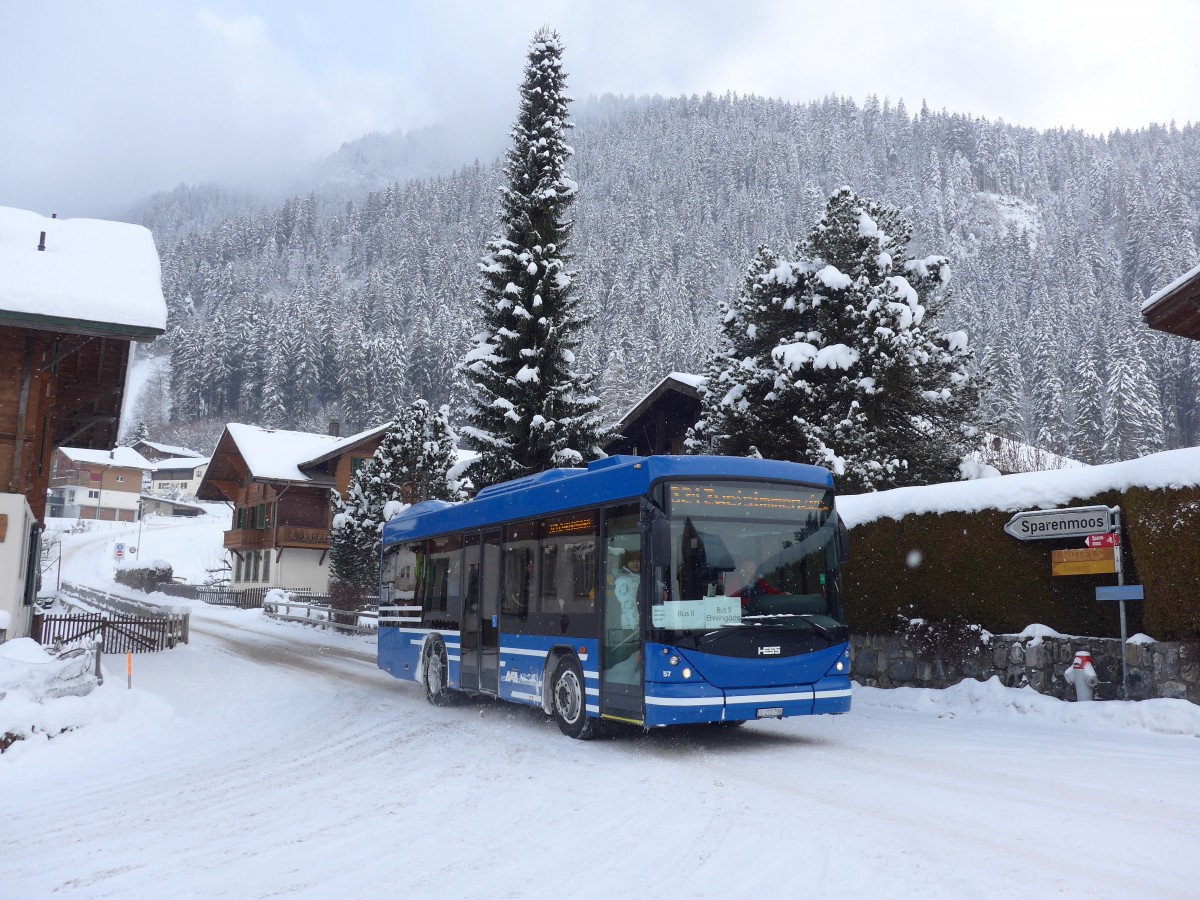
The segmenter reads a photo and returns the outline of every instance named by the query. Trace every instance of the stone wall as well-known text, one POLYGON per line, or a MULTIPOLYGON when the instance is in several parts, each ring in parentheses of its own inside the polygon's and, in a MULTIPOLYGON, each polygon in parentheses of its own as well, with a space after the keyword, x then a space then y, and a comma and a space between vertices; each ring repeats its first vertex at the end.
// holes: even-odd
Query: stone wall
MULTIPOLYGON (((901 634, 889 635, 855 635, 851 638, 853 679, 863 685, 887 688, 904 686, 942 688, 971 677, 982 681, 997 675, 1005 685, 1015 687, 1029 685, 1037 691, 1064 699, 1075 699, 1075 689, 1062 677, 1079 650, 1091 652, 1099 683, 1095 691, 1096 700, 1121 699, 1122 691, 1121 640, 1082 637, 1024 638, 1015 635, 993 636, 970 651, 941 655, 928 651, 926 642, 901 634)), ((1177 698, 1200 704, 1200 642, 1154 642, 1126 644, 1130 699, 1177 698)))

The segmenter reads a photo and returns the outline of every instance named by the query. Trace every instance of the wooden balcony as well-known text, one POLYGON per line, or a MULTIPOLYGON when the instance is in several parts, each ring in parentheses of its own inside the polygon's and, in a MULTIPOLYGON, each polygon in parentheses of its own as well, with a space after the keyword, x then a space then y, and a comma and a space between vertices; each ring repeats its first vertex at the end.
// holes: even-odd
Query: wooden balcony
POLYGON ((292 526, 279 526, 274 529, 236 529, 225 532, 223 540, 224 548, 232 550, 252 550, 270 547, 327 550, 329 546, 329 529, 292 526))
POLYGON ((271 532, 263 530, 249 529, 237 529, 224 532, 223 544, 225 548, 234 550, 251 549, 258 549, 270 545, 271 532))
POLYGON ((330 533, 328 529, 292 526, 279 526, 277 530, 276 543, 277 547, 287 547, 306 548, 328 550, 330 533))

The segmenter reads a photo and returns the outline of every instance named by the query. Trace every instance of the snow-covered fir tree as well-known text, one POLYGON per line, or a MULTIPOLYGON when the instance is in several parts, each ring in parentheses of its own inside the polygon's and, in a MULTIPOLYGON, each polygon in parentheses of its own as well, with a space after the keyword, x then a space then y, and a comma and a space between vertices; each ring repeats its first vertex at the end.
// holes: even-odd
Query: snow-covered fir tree
POLYGON ((894 208, 863 199, 845 187, 829 198, 823 218, 788 261, 761 247, 747 271, 741 293, 724 311, 719 343, 708 371, 701 418, 689 437, 693 450, 804 461, 832 468, 845 490, 860 490, 952 480, 959 477, 959 462, 978 443, 977 392, 969 372, 972 355, 965 332, 941 332, 935 321, 947 298, 948 261, 939 255, 913 259, 906 254, 911 229, 894 208))
POLYGON ((378 578, 382 530, 386 521, 407 505, 429 499, 456 501, 466 498, 458 483, 450 480, 449 472, 457 463, 456 437, 448 422, 448 407, 432 412, 425 400, 417 400, 390 424, 372 458, 361 465, 351 478, 345 496, 333 492, 334 517, 330 548, 330 573, 333 580, 347 583, 362 590, 372 590, 378 578))
POLYGON ((501 234, 488 242, 480 265, 483 281, 476 304, 483 327, 461 363, 470 395, 463 435, 481 457, 469 467, 471 480, 480 487, 559 466, 572 466, 599 455, 603 434, 598 398, 591 394, 592 377, 576 371, 576 353, 585 319, 581 316, 566 253, 573 223, 566 217, 578 188, 564 168, 573 150, 565 141, 568 102, 559 34, 542 28, 531 42, 520 95, 520 107, 506 159, 506 183, 501 189, 501 234))

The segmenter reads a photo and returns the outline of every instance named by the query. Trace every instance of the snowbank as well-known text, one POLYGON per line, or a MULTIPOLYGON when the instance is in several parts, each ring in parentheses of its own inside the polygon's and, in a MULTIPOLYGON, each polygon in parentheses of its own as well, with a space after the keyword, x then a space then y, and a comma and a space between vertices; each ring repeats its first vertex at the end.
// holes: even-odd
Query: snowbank
POLYGON ((991 719, 1010 719, 1102 729, 1121 729, 1200 737, 1200 707, 1183 700, 1155 699, 1132 702, 1113 701, 1067 702, 1039 693, 1031 687, 1009 688, 994 677, 984 682, 969 679, 946 689, 906 688, 883 689, 853 685, 853 704, 856 711, 872 708, 888 708, 935 715, 942 718, 973 717, 991 719))

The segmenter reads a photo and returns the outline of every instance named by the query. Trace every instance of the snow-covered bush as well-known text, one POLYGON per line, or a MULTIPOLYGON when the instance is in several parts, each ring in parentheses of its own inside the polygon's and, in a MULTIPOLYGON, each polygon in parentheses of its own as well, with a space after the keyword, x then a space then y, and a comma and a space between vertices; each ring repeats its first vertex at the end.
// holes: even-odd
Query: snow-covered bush
POLYGON ((119 583, 149 593, 155 591, 159 583, 169 582, 173 581, 173 568, 170 563, 160 559, 144 564, 137 564, 119 569, 113 578, 119 583))

